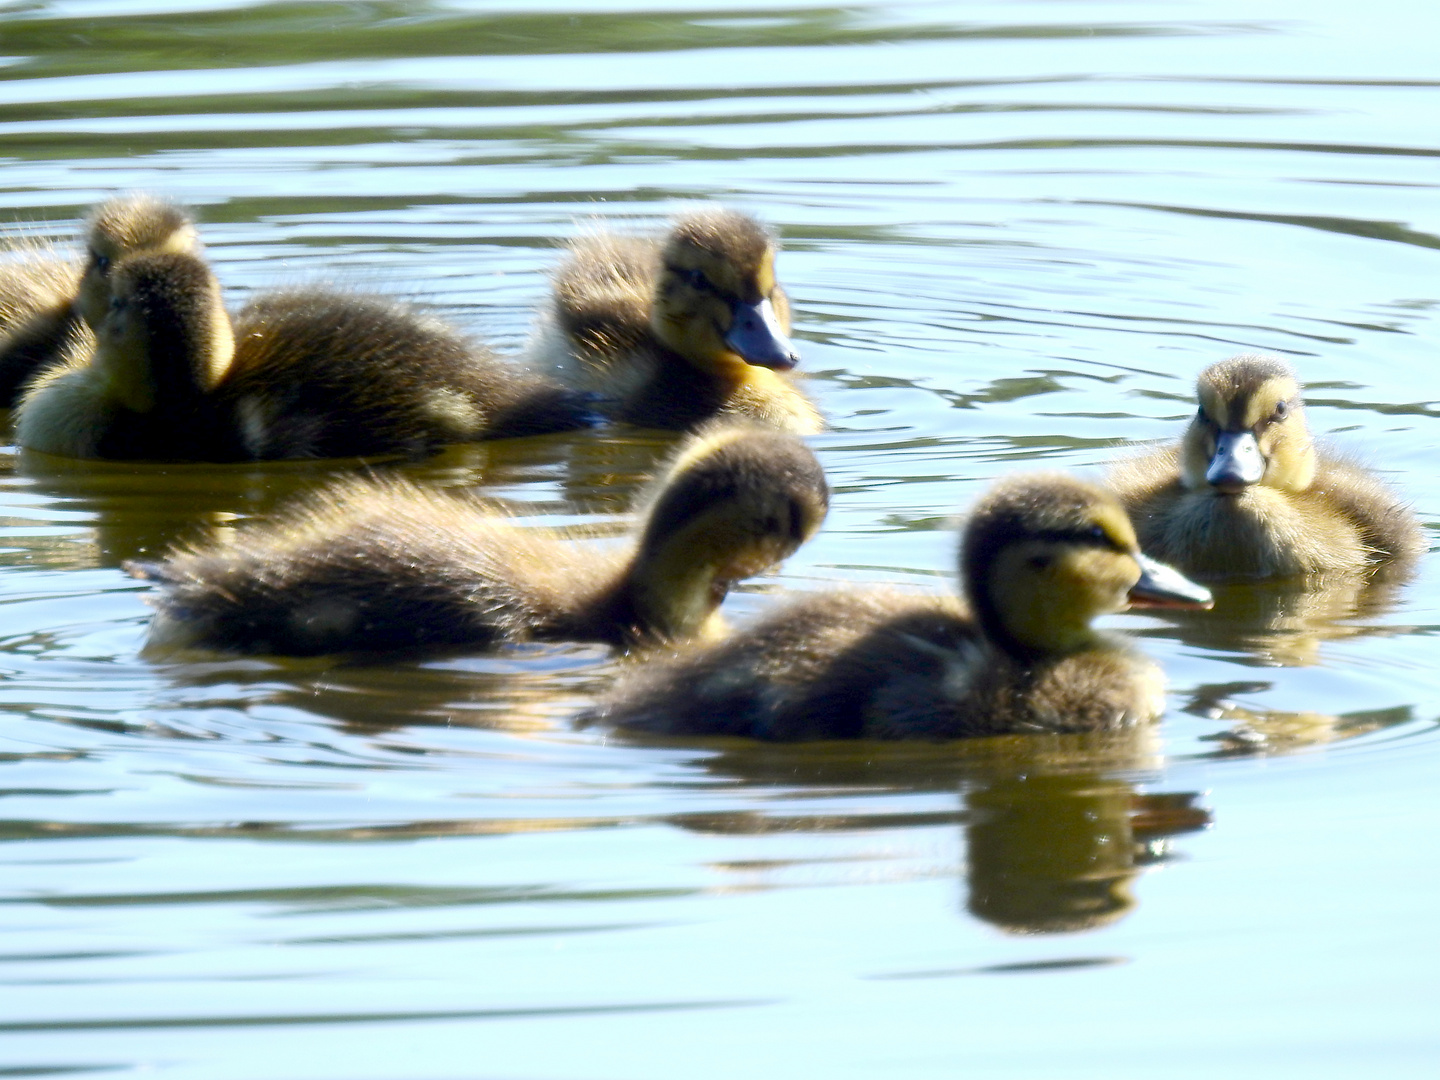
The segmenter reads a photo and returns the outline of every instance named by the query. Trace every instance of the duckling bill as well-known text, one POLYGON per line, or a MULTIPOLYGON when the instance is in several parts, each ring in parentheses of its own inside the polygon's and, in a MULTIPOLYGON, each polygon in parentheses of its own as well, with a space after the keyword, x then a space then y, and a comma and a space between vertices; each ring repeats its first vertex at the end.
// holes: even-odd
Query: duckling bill
POLYGON ((744 419, 800 434, 815 433, 824 425, 811 402, 784 376, 800 359, 790 337, 790 304, 775 275, 776 243, 752 217, 735 211, 706 209, 679 217, 664 238, 599 233, 577 240, 556 275, 550 304, 539 321, 528 350, 531 362, 558 371, 569 384, 597 394, 609 418, 642 426, 688 431, 717 416, 744 419))
POLYGON ((617 645, 713 638, 724 629, 718 609, 732 583, 760 572, 786 557, 819 527, 829 496, 820 464, 799 440, 780 433, 728 427, 707 432, 688 443, 657 482, 641 527, 626 547, 608 550, 511 523, 504 515, 469 495, 429 490, 403 480, 346 480, 304 500, 276 520, 244 526, 234 537, 178 551, 162 564, 130 564, 131 573, 160 583, 150 645, 289 655, 491 644, 528 639, 599 641, 617 645))
POLYGON ((1163 677, 1157 666, 1116 637, 1092 629, 1093 617, 1133 606, 1208 607, 1209 591, 1140 553, 1131 524, 1113 494, 1063 475, 1039 475, 1001 481, 976 507, 964 531, 959 567, 966 602, 869 588, 801 597, 726 641, 639 669, 587 718, 646 733, 744 736, 769 740, 951 738, 1034 732, 1058 733, 1121 730, 1150 722, 1163 710, 1163 677))
POLYGON ((1291 366, 1273 357, 1241 355, 1208 367, 1197 379, 1198 410, 1178 445, 1118 465, 1108 479, 1130 512, 1144 547, 1199 578, 1216 581, 1373 572, 1382 563, 1410 564, 1426 547, 1414 513, 1385 484, 1357 465, 1317 449, 1308 430, 1300 384, 1291 366))

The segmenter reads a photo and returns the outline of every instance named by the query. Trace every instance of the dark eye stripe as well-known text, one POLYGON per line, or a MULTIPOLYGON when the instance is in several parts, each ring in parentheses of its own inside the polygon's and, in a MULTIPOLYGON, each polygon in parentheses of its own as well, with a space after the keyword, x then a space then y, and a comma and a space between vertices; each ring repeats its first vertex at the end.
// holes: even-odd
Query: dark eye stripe
POLYGON ((1027 538, 1046 542, 1099 548, 1129 555, 1129 549, 1118 542, 1102 529, 1096 527, 1090 529, 1068 530, 1046 530, 1029 534, 1027 538))
POLYGON ((703 271, 696 268, 685 268, 672 264, 665 264, 665 270, 698 291, 713 292, 717 291, 703 271))

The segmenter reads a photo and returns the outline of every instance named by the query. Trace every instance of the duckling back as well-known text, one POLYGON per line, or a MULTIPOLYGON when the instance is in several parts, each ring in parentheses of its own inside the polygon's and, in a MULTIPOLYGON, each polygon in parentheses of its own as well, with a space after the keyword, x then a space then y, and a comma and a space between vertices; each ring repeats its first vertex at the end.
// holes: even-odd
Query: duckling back
POLYGON ((197 647, 245 653, 290 655, 486 644, 536 637, 564 636, 577 609, 585 609, 618 572, 618 555, 559 541, 541 531, 519 528, 492 506, 465 494, 427 489, 400 478, 343 480, 296 502, 274 520, 246 525, 231 536, 174 553, 163 563, 131 563, 130 572, 162 584, 149 644, 160 648, 197 647))
POLYGON ((1121 730, 1151 721, 1163 710, 1163 675, 1151 661, 1117 641, 1027 666, 987 642, 967 608, 956 600, 874 588, 802 597, 719 645, 635 672, 588 719, 636 731, 675 735, 727 735, 782 741, 864 738, 941 740, 1003 734, 1121 730))
POLYGON ((554 277, 551 333, 557 335, 548 342, 550 360, 574 384, 621 399, 635 392, 659 358, 649 327, 650 311, 659 270, 659 246, 651 239, 597 232, 577 240, 554 277))
POLYGON ((392 452, 425 453, 447 443, 570 430, 588 423, 588 401, 556 382, 504 364, 446 324, 388 299, 316 289, 298 289, 259 297, 244 308, 236 318, 236 363, 221 392, 232 405, 248 454, 256 459, 348 456, 392 452))

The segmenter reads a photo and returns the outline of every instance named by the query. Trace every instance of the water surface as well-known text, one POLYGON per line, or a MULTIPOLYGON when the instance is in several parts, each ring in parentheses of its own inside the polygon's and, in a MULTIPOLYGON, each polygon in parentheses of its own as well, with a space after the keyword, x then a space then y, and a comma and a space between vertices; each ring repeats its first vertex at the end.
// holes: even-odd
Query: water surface
MULTIPOLYGON (((355 463, 156 467, 63 462, 0 452, 0 860, 0 1067, 15 1076, 138 1072, 188 1078, 951 1076, 1430 1075, 1434 1063, 1435 777, 1440 689, 1429 639, 1440 620, 1436 571, 1384 595, 1231 595, 1204 621, 1119 617, 1168 668, 1172 708, 1155 733, 1123 743, 1017 742, 956 747, 773 747, 638 743, 570 723, 617 671, 603 648, 552 646, 373 663, 143 659, 146 588, 120 572, 121 561, 267 512, 355 463)), ((1094 471, 1131 447, 1178 433, 1200 367, 1242 349, 1285 354, 1305 376, 1314 428, 1376 465, 1435 523, 1440 215, 1436 178, 1440 16, 1429 4, 1300 2, 769 4, 290 3, 38 1, 0 4, 0 212, 13 231, 69 241, 87 206, 115 190, 152 189, 192 205, 229 297, 316 277, 419 299, 505 350, 519 347, 561 240, 598 218, 648 227, 698 198, 742 206, 776 227, 810 387, 833 427, 813 440, 837 492, 825 531, 797 556, 729 601, 740 622, 786 592, 857 580, 952 588, 953 518, 992 478, 1019 467, 1094 471)), ((668 445, 663 436, 607 432, 464 448, 398 468, 433 484, 484 487, 530 523, 621 527, 627 501, 668 445)))

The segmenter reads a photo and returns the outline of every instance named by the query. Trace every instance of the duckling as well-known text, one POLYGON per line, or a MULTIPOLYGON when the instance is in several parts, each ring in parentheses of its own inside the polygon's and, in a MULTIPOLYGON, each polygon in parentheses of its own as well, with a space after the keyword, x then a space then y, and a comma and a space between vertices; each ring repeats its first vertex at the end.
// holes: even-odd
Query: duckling
POLYGON ((94 347, 40 373, 24 391, 15 420, 15 439, 21 447, 77 458, 228 461, 245 456, 227 406, 215 390, 229 374, 234 352, 232 328, 221 298, 220 287, 204 261, 186 252, 128 256, 109 272, 113 301, 99 326, 94 347))
POLYGON ((131 572, 162 585, 150 638, 151 646, 212 648, 238 652, 295 655, 547 639, 593 640, 622 646, 660 640, 713 639, 724 631, 718 609, 732 583, 760 572, 790 554, 819 527, 829 504, 824 475, 812 452, 792 435, 743 427, 709 429, 690 440, 656 483, 642 525, 624 549, 605 551, 542 530, 517 526, 475 497, 420 487, 403 479, 350 479, 314 494, 272 522, 245 526, 232 538, 178 551, 161 564, 128 564, 131 572))
POLYGON ((1425 549, 1424 537, 1411 510, 1380 480, 1348 461, 1317 451, 1307 426, 1300 385, 1292 367, 1277 358, 1246 354, 1219 362, 1202 371, 1197 383, 1198 411, 1178 444, 1116 466, 1107 480, 1131 513, 1142 545, 1198 579, 1216 581, 1369 572, 1386 560, 1409 564, 1425 549))
POLYGON ((90 331, 98 327, 110 304, 110 270, 122 257, 142 252, 198 251, 198 235, 188 212, 175 204, 150 195, 138 194, 113 198, 99 205, 89 216, 85 230, 87 256, 79 263, 50 251, 34 249, 8 264, 0 265, 0 405, 14 406, 23 387, 36 373, 72 353, 87 351, 93 344, 90 331))
POLYGON ((813 404, 783 374, 799 361, 790 337, 789 300, 775 278, 776 241, 755 219, 738 211, 705 209, 678 217, 665 238, 598 233, 576 241, 556 275, 549 309, 541 315, 527 352, 533 363, 557 369, 568 383, 601 395, 611 419, 643 426, 687 431, 715 416, 741 417, 801 435, 822 431, 824 423, 813 404))
POLYGON ((439 320, 387 299, 308 288, 261 296, 242 309, 232 328, 214 274, 198 255, 174 253, 130 255, 112 271, 110 308, 100 323, 96 348, 40 376, 24 394, 16 421, 17 441, 26 448, 75 457, 224 461, 428 452, 445 443, 570 429, 588 422, 588 403, 558 382, 506 367, 439 320))
POLYGON ((879 589, 833 592, 801 597, 727 641, 639 669, 586 718, 651 733, 747 736, 769 740, 949 738, 1037 732, 1057 733, 1120 730, 1154 720, 1163 708, 1163 677, 1157 665, 1089 625, 1094 617, 1130 606, 1206 606, 1209 592, 1140 553, 1131 524, 1113 494, 1061 474, 1039 474, 1000 481, 976 506, 964 531, 959 570, 968 603, 879 589))

